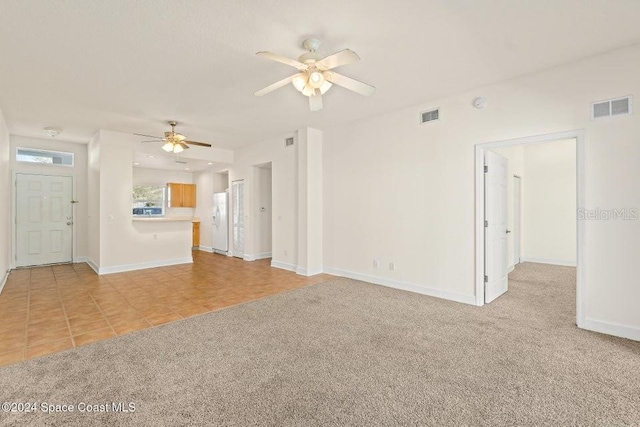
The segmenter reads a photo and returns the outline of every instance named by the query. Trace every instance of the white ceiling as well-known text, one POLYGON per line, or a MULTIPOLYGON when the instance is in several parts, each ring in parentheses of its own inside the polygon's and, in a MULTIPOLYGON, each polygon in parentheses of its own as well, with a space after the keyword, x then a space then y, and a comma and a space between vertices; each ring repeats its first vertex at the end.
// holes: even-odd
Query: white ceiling
POLYGON ((98 128, 160 135, 166 128, 164 121, 172 118, 184 124, 179 130, 191 139, 209 142, 220 148, 233 148, 292 131, 303 126, 325 128, 412 105, 640 42, 640 0, 398 0, 370 0, 306 2, 291 0, 249 1, 165 0, 70 0, 64 1, 0 0, 0 106, 13 134, 42 137, 44 125, 64 128, 63 139, 85 143, 98 128), (311 113, 306 100, 291 85, 258 99, 253 92, 294 72, 292 68, 254 56, 257 51, 268 50, 294 58, 303 53, 300 43, 310 35, 322 40, 321 53, 329 54, 347 47, 357 52, 363 61, 337 69, 342 73, 377 86, 377 93, 368 99, 335 86, 324 98, 324 111, 311 113))

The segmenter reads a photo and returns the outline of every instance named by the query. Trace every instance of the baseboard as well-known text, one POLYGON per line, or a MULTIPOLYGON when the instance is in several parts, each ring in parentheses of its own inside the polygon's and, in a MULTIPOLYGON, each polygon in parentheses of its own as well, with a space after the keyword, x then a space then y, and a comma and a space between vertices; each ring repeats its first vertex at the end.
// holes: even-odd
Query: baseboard
POLYGON ((0 283, 0 295, 8 279, 10 272, 10 270, 7 270, 4 274, 2 279, 0 283))
POLYGON ((583 329, 591 331, 638 341, 640 341, 640 328, 636 328, 624 325, 608 322, 588 318, 583 321, 583 329))
POLYGON ((373 276, 363 274, 334 268, 325 268, 324 273, 358 280, 374 284, 421 294, 453 301, 472 305, 476 305, 476 300, 474 295, 468 295, 424 286, 411 283, 373 276))
POLYGON ((297 273, 295 274, 306 276, 308 277, 323 273, 323 269, 321 269, 309 270, 305 268, 297 267, 295 271, 297 273))
POLYGON ((271 252, 262 252, 264 253, 259 253, 254 255, 254 259, 258 260, 261 259, 265 259, 273 257, 271 252))
POLYGON ((527 262, 545 264, 564 266, 576 267, 578 262, 574 261, 562 260, 530 257, 521 257, 521 262, 527 262))
POLYGON ((211 253, 215 252, 214 251, 212 247, 204 246, 201 245, 197 247, 197 250, 206 252, 211 253))
POLYGON ((254 255, 244 254, 242 258, 245 261, 255 261, 254 255))
POLYGON ((296 272, 297 268, 295 265, 279 261, 272 260, 271 263, 271 267, 282 269, 290 271, 296 272))
POLYGON ((88 256, 77 256, 73 259, 73 263, 88 263, 90 259, 89 258, 88 256))
POLYGON ((515 265, 513 265, 509 267, 507 273, 508 274, 514 271, 515 267, 515 265))
POLYGON ((100 267, 98 271, 99 275, 131 271, 152 268, 175 265, 182 264, 186 264, 193 263, 193 257, 184 257, 186 258, 181 258, 158 261, 153 261, 141 263, 133 264, 129 264, 105 267, 100 267))
POLYGON ((100 274, 98 265, 90 258, 88 256, 87 259, 86 263, 93 269, 96 274, 100 274))

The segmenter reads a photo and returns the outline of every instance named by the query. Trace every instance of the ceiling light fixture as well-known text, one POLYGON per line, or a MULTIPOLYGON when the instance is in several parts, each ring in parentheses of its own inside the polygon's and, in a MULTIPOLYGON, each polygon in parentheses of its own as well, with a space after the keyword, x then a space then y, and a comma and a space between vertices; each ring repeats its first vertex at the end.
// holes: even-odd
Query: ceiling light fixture
POLYGON ((47 135, 53 138, 60 134, 62 131, 62 129, 53 127, 45 127, 44 130, 47 135))

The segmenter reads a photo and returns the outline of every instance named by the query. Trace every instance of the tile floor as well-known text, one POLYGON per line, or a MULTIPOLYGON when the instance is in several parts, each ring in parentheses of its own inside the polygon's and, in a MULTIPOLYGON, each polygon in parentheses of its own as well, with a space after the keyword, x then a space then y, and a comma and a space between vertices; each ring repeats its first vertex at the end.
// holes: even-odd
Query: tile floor
POLYGON ((194 263, 99 276, 86 263, 12 270, 0 297, 0 366, 68 349, 230 306, 330 279, 329 275, 306 277, 271 267, 269 259, 250 262, 215 254, 194 251, 194 263))

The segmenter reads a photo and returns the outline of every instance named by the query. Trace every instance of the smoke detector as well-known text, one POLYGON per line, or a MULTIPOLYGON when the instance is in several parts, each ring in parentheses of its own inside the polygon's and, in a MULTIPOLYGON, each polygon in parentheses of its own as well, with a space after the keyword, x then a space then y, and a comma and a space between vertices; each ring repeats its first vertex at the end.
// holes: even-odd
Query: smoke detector
POLYGON ((473 104, 475 108, 481 109, 485 107, 487 103, 487 99, 484 97, 478 97, 473 100, 473 104))
POLYGON ((53 127, 45 127, 44 130, 47 135, 53 138, 60 134, 62 131, 62 129, 53 127))

